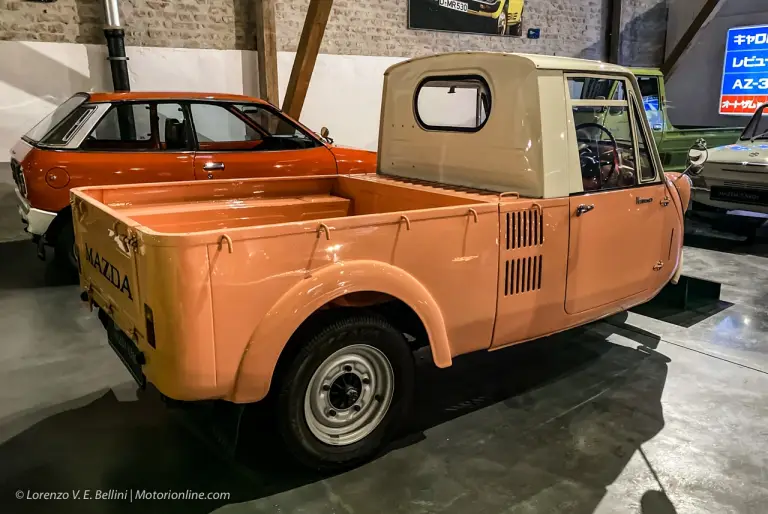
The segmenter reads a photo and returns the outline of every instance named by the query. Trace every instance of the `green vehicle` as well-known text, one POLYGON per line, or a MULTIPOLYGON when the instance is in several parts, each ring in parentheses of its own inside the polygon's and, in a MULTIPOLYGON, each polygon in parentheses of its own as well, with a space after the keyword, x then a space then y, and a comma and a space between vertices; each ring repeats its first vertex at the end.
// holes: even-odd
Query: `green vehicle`
MULTIPOLYGON (((727 128, 692 126, 675 126, 670 122, 667 110, 668 105, 663 74, 658 69, 632 68, 638 81, 643 98, 643 103, 665 171, 681 171, 685 169, 689 149, 699 138, 704 138, 709 148, 733 144, 738 140, 744 128, 727 128)), ((571 91, 573 98, 615 99, 620 101, 625 93, 616 81, 596 77, 583 84, 580 91, 571 91)), ((628 128, 619 126, 618 121, 628 119, 611 107, 590 110, 585 108, 575 120, 577 125, 584 123, 597 123, 618 134, 627 133, 628 128)))

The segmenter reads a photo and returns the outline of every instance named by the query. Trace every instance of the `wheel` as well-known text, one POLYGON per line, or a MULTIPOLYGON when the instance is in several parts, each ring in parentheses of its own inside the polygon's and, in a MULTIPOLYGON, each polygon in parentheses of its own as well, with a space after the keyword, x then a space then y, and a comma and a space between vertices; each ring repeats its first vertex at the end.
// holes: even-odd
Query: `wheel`
POLYGON ((72 219, 68 219, 61 227, 55 240, 54 253, 55 258, 64 268, 67 272, 77 274, 78 272, 78 267, 75 249, 75 239, 72 219))
POLYGON ((413 392, 414 367, 412 354, 403 336, 383 318, 375 315, 356 315, 344 318, 323 329, 308 341, 279 378, 280 383, 276 400, 278 430, 289 452, 300 462, 315 469, 327 471, 354 467, 372 458, 389 439, 409 408, 413 392))

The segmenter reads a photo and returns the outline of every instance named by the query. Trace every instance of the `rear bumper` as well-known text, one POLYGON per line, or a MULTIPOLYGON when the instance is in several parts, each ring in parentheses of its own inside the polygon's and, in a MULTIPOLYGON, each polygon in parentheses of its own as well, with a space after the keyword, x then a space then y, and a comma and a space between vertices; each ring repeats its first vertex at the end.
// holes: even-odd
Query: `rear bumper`
POLYGON ((15 188, 16 195, 19 202, 18 210, 21 217, 26 226, 25 230, 32 235, 41 236, 45 235, 50 225, 56 217, 56 213, 38 209, 32 207, 27 199, 22 196, 18 188, 15 188))

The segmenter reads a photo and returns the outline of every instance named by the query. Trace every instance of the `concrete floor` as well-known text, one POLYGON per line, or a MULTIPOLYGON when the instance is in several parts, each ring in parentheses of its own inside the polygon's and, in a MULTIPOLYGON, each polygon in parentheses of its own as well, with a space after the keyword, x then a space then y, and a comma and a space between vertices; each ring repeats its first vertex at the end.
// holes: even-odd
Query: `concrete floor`
POLYGON ((632 312, 531 344, 458 358, 451 369, 437 370, 420 354, 417 405, 402 437, 381 457, 359 469, 327 478, 307 473, 287 463, 278 450, 256 430, 240 459, 230 459, 183 415, 167 409, 151 394, 137 398, 132 380, 107 345, 100 324, 79 300, 77 287, 65 281, 51 264, 36 260, 34 247, 19 236, 6 184, 0 185, 0 296, 0 512, 113 513, 385 513, 691 513, 766 513, 768 506, 768 243, 747 248, 701 236, 690 237, 695 247, 686 248, 686 273, 723 282, 722 302, 695 310, 656 313, 662 320, 632 312), (230 493, 229 501, 53 501, 15 500, 15 493, 86 490, 217 491, 230 493))

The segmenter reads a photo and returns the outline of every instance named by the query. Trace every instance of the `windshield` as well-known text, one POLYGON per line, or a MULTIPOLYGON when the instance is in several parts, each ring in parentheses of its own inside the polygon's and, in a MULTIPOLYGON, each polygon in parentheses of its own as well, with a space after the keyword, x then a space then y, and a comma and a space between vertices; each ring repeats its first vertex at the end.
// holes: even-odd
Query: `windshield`
POLYGON ((83 95, 75 95, 64 102, 39 122, 30 130, 25 134, 25 138, 35 143, 41 140, 55 127, 71 113, 75 109, 87 100, 87 97, 83 95))
POLYGON ((763 113, 768 104, 767 104, 760 107, 756 112, 744 130, 740 139, 743 140, 764 139, 768 139, 768 118, 764 117, 763 113))

